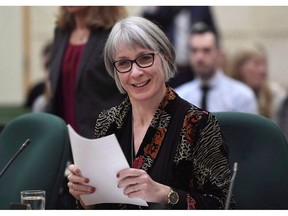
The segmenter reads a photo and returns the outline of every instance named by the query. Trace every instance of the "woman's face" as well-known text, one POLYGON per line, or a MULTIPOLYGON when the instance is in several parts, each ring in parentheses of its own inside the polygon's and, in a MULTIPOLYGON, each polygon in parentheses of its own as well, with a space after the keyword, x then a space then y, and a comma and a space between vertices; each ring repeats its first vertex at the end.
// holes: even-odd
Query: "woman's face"
MULTIPOLYGON (((166 88, 164 79, 164 71, 163 67, 162 62, 158 53, 154 54, 154 63, 150 67, 142 68, 138 66, 135 62, 132 65, 132 69, 128 72, 124 73, 120 73, 114 68, 115 72, 119 78, 121 85, 127 93, 131 101, 153 101, 157 102, 161 101, 166 91, 166 88)), ((114 61, 125 60, 134 60, 141 56, 145 54, 154 53, 154 51, 137 46, 133 48, 126 48, 130 46, 123 45, 116 54, 114 61)))
POLYGON ((256 55, 258 56, 253 56, 252 58, 248 60, 241 66, 240 70, 240 74, 242 78, 243 82, 244 82, 256 91, 260 89, 263 85, 264 84, 267 77, 267 67, 266 58, 262 55, 256 55))

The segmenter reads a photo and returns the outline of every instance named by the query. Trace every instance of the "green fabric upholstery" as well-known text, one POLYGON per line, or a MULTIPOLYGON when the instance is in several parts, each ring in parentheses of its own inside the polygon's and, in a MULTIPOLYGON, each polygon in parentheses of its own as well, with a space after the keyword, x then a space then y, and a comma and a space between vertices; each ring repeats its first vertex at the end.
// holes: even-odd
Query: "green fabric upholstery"
POLYGON ((21 145, 30 137, 31 143, 13 162, 0 179, 0 209, 9 209, 11 203, 20 203, 20 191, 31 189, 40 189, 46 191, 46 209, 56 209, 57 198, 64 176, 64 172, 68 158, 70 149, 69 139, 67 127, 63 120, 56 116, 45 113, 30 113, 19 116, 7 124, 0 135, 0 170, 2 170, 11 157, 15 154, 21 145))
POLYGON ((237 204, 237 209, 288 209, 288 147, 287 142, 278 126, 268 119, 264 117, 257 115, 245 113, 221 112, 215 112, 214 114, 218 120, 223 135, 229 147, 229 152, 230 167, 233 167, 234 162, 238 162, 238 170, 234 186, 233 194, 237 204))

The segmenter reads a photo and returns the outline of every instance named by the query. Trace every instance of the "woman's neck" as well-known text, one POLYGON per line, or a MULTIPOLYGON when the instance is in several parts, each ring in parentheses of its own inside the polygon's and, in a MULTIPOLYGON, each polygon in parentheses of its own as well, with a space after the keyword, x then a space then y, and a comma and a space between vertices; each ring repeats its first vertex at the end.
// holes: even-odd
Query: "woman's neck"
POLYGON ((86 23, 87 16, 87 12, 85 11, 86 12, 78 13, 74 14, 75 24, 75 26, 76 24, 75 29, 85 29, 87 28, 86 23))
POLYGON ((70 39, 70 43, 75 45, 86 44, 88 40, 90 34, 90 30, 89 29, 86 25, 86 16, 84 13, 74 14, 75 22, 76 25, 71 35, 70 39))
POLYGON ((139 126, 144 125, 142 126, 147 126, 148 123, 149 125, 158 107, 162 101, 166 93, 166 87, 159 92, 159 96, 157 97, 155 97, 149 100, 143 101, 138 101, 131 99, 133 120, 135 126, 135 124, 139 126))
POLYGON ((130 99, 132 106, 132 126, 133 141, 136 155, 137 153, 150 125, 155 113, 156 112, 159 105, 163 99, 165 95, 166 91, 166 86, 165 89, 162 89, 157 96, 146 101, 136 101, 132 99, 130 99))
POLYGON ((157 109, 157 107, 150 107, 152 106, 145 108, 146 107, 136 106, 136 107, 134 106, 132 110, 133 120, 133 125, 139 127, 145 127, 149 126, 152 119, 157 109))

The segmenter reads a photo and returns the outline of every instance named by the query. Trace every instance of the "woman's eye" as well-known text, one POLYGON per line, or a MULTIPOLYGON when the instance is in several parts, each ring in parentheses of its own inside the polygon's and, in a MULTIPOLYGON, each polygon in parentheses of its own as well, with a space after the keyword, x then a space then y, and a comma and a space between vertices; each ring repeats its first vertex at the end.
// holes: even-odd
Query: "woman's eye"
POLYGON ((145 56, 141 56, 139 60, 141 62, 146 62, 151 60, 151 56, 149 55, 143 55, 145 56))
POLYGON ((118 66, 123 67, 128 65, 131 63, 128 61, 119 61, 117 64, 118 66))

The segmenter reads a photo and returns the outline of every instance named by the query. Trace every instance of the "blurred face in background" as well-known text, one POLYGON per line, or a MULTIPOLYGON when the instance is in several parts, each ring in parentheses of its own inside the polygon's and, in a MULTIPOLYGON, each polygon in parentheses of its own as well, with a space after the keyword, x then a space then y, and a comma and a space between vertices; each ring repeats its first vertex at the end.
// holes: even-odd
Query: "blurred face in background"
POLYGON ((190 62, 194 70, 195 75, 200 77, 201 79, 206 80, 210 79, 215 73, 217 69, 218 65, 219 50, 216 44, 216 40, 214 34, 210 32, 209 32, 201 34, 197 34, 190 36, 189 40, 190 56, 190 62))
POLYGON ((262 54, 253 55, 250 59, 243 63, 240 67, 240 75, 242 79, 242 81, 246 83, 248 85, 255 91, 259 90, 264 83, 265 83, 267 76, 267 62, 265 56, 262 54))
POLYGON ((90 6, 65 6, 65 8, 69 13, 74 14, 72 15, 86 13, 88 11, 89 7, 90 6))

